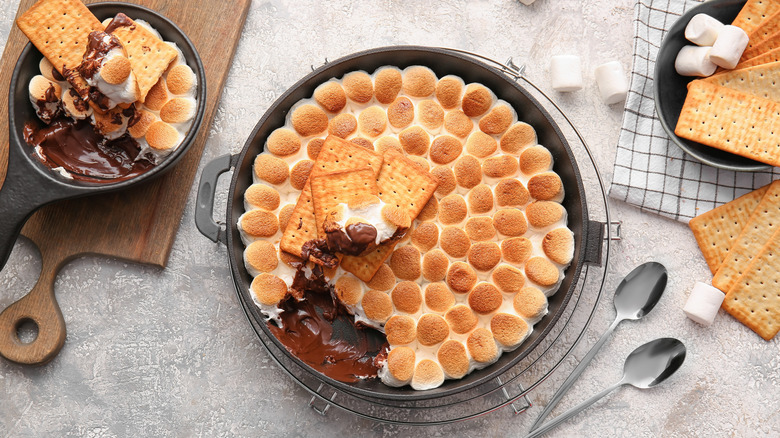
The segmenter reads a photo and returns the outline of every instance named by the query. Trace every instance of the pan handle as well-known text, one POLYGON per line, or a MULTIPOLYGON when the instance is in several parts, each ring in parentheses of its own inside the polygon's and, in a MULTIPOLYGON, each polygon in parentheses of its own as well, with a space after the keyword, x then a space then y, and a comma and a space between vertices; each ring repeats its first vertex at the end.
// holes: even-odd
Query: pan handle
POLYGON ((52 190, 51 182, 40 175, 37 171, 26 166, 15 165, 12 161, 13 156, 9 150, 9 162, 5 179, 0 190, 0 235, 0 271, 5 266, 15 243, 26 221, 37 209, 53 200, 56 190, 52 190))
POLYGON ((237 155, 232 156, 228 154, 214 159, 205 166, 200 179, 198 187, 198 193, 195 211, 195 222, 198 229, 203 235, 215 242, 219 242, 226 243, 226 234, 224 224, 217 223, 213 218, 213 213, 215 193, 217 181, 220 175, 230 170, 237 159, 237 155))
POLYGON ((586 224, 587 229, 584 243, 585 247, 584 262, 598 266, 602 266, 602 254, 605 228, 606 223, 592 220, 588 220, 586 224))

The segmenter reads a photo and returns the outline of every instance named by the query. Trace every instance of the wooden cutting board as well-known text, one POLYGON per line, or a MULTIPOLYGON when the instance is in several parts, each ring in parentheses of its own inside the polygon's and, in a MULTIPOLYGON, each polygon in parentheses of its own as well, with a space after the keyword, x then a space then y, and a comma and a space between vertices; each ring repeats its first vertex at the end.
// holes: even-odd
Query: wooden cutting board
MULTIPOLYGON (((55 357, 65 341, 65 324, 54 296, 53 284, 58 271, 69 260, 82 254, 98 254, 162 267, 166 265, 188 195, 195 176, 215 110, 221 94, 246 17, 251 0, 201 0, 194 2, 186 0, 142 0, 129 2, 140 4, 163 14, 173 21, 188 35, 200 54, 207 78, 207 102, 203 123, 197 139, 177 165, 162 177, 124 191, 57 203, 43 208, 34 214, 21 232, 38 246, 42 256, 42 273, 33 290, 0 314, 0 355, 15 362, 29 364, 43 364, 55 357), (36 340, 24 345, 17 337, 18 326, 25 320, 31 320, 39 326, 36 340)), ((11 30, 0 64, 0 181, 4 180, 8 161, 8 90, 15 63, 28 39, 14 24, 11 30)), ((37 0, 21 0, 17 17, 29 8, 37 0)))

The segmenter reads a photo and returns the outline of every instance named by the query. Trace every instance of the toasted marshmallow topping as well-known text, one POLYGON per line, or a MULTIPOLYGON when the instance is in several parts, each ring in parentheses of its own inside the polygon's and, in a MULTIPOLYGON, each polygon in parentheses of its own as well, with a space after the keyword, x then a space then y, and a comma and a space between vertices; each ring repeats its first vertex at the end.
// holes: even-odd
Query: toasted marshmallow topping
POLYGON ((347 222, 351 220, 368 224, 373 226, 377 230, 375 241, 377 245, 388 240, 393 237, 398 229, 398 225, 388 221, 383 213, 386 204, 377 197, 374 197, 376 201, 366 205, 358 206, 353 209, 347 204, 343 203, 339 205, 343 212, 343 217, 337 222, 341 229, 345 229, 347 222))
POLYGON ((28 87, 29 99, 35 109, 39 118, 47 124, 59 113, 59 106, 60 98, 62 94, 62 90, 60 86, 57 82, 53 82, 41 75, 36 75, 31 80, 28 87))

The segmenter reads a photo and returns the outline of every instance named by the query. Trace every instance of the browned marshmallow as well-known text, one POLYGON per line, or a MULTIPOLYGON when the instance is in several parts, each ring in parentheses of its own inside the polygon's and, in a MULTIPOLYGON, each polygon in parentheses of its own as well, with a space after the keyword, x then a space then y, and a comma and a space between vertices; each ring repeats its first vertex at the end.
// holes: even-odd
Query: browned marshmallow
POLYGON ((373 278, 368 282, 368 287, 378 290, 383 291, 388 291, 392 289, 396 283, 396 279, 394 274, 391 268, 387 264, 382 264, 375 274, 373 278))
POLYGON ((446 76, 438 81, 435 91, 436 97, 443 108, 448 109, 452 109, 461 105, 461 96, 464 88, 464 84, 461 78, 454 76, 446 76))
POLYGON ((432 313, 422 314, 417 323, 417 338, 421 345, 428 346, 432 346, 440 343, 447 339, 449 335, 449 326, 442 316, 432 313))
POLYGON ((370 137, 375 137, 383 133, 387 126, 387 114, 383 109, 377 106, 372 106, 361 111, 358 117, 358 125, 361 133, 370 137))
POLYGON ((390 295, 393 303, 397 311, 410 314, 415 314, 420 310, 422 303, 422 295, 419 285, 411 281, 402 281, 395 286, 390 295))
MULTIPOLYGON (((92 115, 93 111, 91 106, 87 103, 83 101, 73 89, 63 92, 61 100, 63 108, 67 114, 76 119, 83 119, 92 115)), ((154 115, 146 111, 142 112, 151 115, 151 121, 145 120, 145 124, 138 127, 143 129, 143 133, 133 137, 138 138, 144 136, 147 128, 157 119, 154 115)), ((128 128, 129 131, 141 122, 140 118, 133 126, 128 128)))
POLYGON ((527 230, 527 224, 524 216, 521 210, 513 208, 508 208, 499 210, 494 214, 493 221, 494 226, 500 234, 511 237, 516 236, 522 236, 527 230))
POLYGON ((439 196, 444 196, 450 194, 456 187, 456 182, 454 173, 449 167, 443 166, 437 166, 431 170, 431 174, 440 182, 436 190, 436 194, 439 196))
POLYGON ((471 132, 473 128, 473 122, 463 111, 457 110, 453 110, 445 113, 444 126, 447 131, 458 137, 463 138, 467 137, 471 132))
POLYGON ((295 204, 287 204, 280 210, 279 215, 279 222, 280 230, 284 231, 287 226, 290 219, 291 218, 295 208, 295 204))
POLYGON ((122 83, 131 75, 131 64, 127 57, 123 56, 115 56, 103 63, 103 64, 100 70, 100 74, 107 84, 116 85, 122 83))
POLYGON ((405 94, 418 98, 431 96, 435 91, 437 79, 435 75, 431 69, 423 66, 412 66, 407 68, 403 72, 403 90, 405 94))
POLYGON ((518 207, 527 204, 530 200, 530 194, 524 185, 518 180, 514 178, 507 178, 500 181, 495 187, 495 193, 497 204, 498 206, 511 207, 518 207))
POLYGON ((456 293, 466 294, 473 288, 477 281, 477 274, 467 263, 461 262, 455 262, 450 267, 446 277, 446 281, 451 290, 456 293))
POLYGON ((476 362, 483 363, 489 363, 496 359, 498 355, 498 350, 492 334, 488 329, 482 328, 478 328, 469 335, 467 342, 467 348, 472 357, 476 362))
POLYGON ((415 371, 415 352, 411 348, 405 347, 398 347, 393 349, 388 353, 387 364, 387 368, 390 374, 397 380, 403 382, 407 382, 411 380, 415 371))
POLYGON ((389 319, 385 325, 385 332, 387 340, 390 345, 404 345, 413 342, 416 338, 416 324, 414 319, 407 315, 394 315, 389 319))
POLYGON ((469 239, 464 230, 458 227, 451 226, 444 228, 441 234, 440 241, 441 249, 454 258, 462 258, 466 256, 470 248, 471 244, 469 239))
POLYGON ((526 147, 535 145, 537 141, 536 133, 531 125, 521 122, 517 122, 510 127, 503 135, 501 138, 500 143, 501 150, 506 153, 513 154, 518 154, 526 147))
POLYGON ((554 200, 561 197, 563 190, 562 182, 559 176, 554 172, 545 172, 533 176, 528 182, 528 190, 532 198, 539 200, 554 200))
POLYGON ((459 186, 470 189, 482 182, 482 171, 480 163, 476 158, 470 155, 464 155, 458 159, 454 166, 454 172, 456 181, 459 186))
POLYGON ((437 164, 447 164, 453 161, 459 157, 463 148, 461 141, 454 137, 447 135, 442 135, 435 138, 432 143, 430 149, 430 160, 437 164))
MULTIPOLYGON (((439 203, 435 197, 431 197, 423 208, 418 215, 416 219, 422 222, 430 221, 435 220, 438 214, 439 208, 439 203)), ((408 158, 413 158, 412 156, 408 158)))
POLYGON ((424 292, 424 298, 425 304, 431 311, 438 312, 445 312, 451 308, 455 303, 455 297, 446 285, 441 282, 435 282, 427 285, 424 292))
POLYGON ((278 230, 278 219, 273 213, 260 209, 251 210, 243 215, 242 214, 241 225, 242 230, 251 236, 256 237, 272 237, 278 230))
POLYGON ((307 153, 308 157, 312 160, 316 160, 316 159, 319 154, 320 150, 321 150, 325 140, 321 138, 314 138, 309 141, 307 145, 307 153))
POLYGON ((187 94, 192 90, 196 83, 196 76, 190 67, 186 64, 177 64, 170 69, 167 76, 167 87, 172 94, 179 95, 187 94))
POLYGON ((461 378, 468 372, 469 366, 469 361, 466 349, 462 343, 454 340, 446 340, 441 346, 437 352, 437 358, 446 376, 450 378, 457 379, 461 378))
POLYGON ((313 96, 315 101, 327 111, 331 113, 336 113, 341 111, 346 105, 347 99, 346 94, 341 85, 334 81, 330 81, 318 86, 315 90, 313 96))
POLYGON ((529 328, 528 324, 521 318, 515 315, 504 313, 498 313, 491 318, 490 329, 496 341, 505 347, 511 348, 519 344, 527 335, 529 328))
POLYGON ((469 117, 477 117, 483 115, 489 110, 493 103, 493 97, 491 91, 481 84, 473 84, 473 83, 466 86, 461 106, 464 113, 469 117))
POLYGON ((501 245, 501 250, 504 258, 507 262, 515 264, 522 264, 529 258, 533 250, 531 241, 524 237, 513 237, 502 240, 501 245))
POLYGON ((286 128, 277 128, 269 135, 266 146, 268 150, 275 155, 280 156, 286 156, 294 154, 300 150, 301 144, 301 138, 293 131, 286 128))
POLYGON ((549 170, 552 165, 552 157, 548 149, 543 146, 536 145, 527 148, 520 154, 519 163, 521 172, 527 175, 531 175, 549 170))
POLYGON ((392 67, 380 68, 375 74, 374 83, 374 90, 376 98, 380 103, 387 104, 391 103, 397 96, 401 89, 403 84, 401 70, 392 67))
POLYGON ((430 251, 438 243, 439 237, 439 229, 435 224, 428 222, 419 225, 411 232, 411 243, 415 246, 422 252, 430 251))
POLYGON ((463 221, 468 213, 468 210, 466 202, 462 196, 457 194, 450 194, 443 198, 439 202, 439 221, 444 225, 458 224, 463 221))
POLYGON ((423 359, 416 365, 413 377, 412 378, 411 385, 413 389, 422 390, 434 388, 439 386, 443 383, 445 376, 439 364, 431 359, 423 359))
POLYGON ((425 130, 418 126, 412 126, 401 131, 398 135, 399 142, 406 153, 412 155, 426 155, 430 145, 430 136, 425 130))
POLYGON ((164 78, 161 77, 155 85, 151 87, 145 98, 144 105, 149 109, 155 111, 159 111, 170 98, 170 95, 164 78))
MULTIPOLYGON (((145 137, 150 147, 156 150, 167 150, 173 148, 179 143, 180 135, 176 129, 169 124, 162 121, 155 121, 148 129, 145 137)), ((96 121, 96 127, 100 124, 96 121)))
POLYGON ((328 133, 345 139, 356 132, 358 127, 358 122, 355 116, 349 113, 340 113, 332 118, 329 122, 328 127, 328 133))
MULTIPOLYGON (((157 121, 157 117, 152 113, 148 111, 144 110, 139 110, 140 116, 137 121, 133 125, 128 127, 128 131, 133 138, 140 138, 145 136, 149 128, 153 123, 157 121)), ((63 103, 65 100, 63 98, 63 103)))
POLYGON ((457 304, 447 311, 445 315, 445 319, 454 333, 461 334, 467 333, 476 327, 478 319, 475 313, 467 306, 463 304, 457 304))
POLYGON ((494 284, 502 291, 506 293, 516 293, 525 285, 525 278, 522 271, 514 267, 507 265, 499 265, 493 272, 491 278, 494 284))
POLYGON ((257 178, 276 185, 281 184, 286 181, 290 174, 288 164, 282 160, 269 154, 259 154, 255 160, 254 165, 254 172, 257 178))
POLYGON ((467 196, 468 200, 469 210, 470 214, 482 214, 490 212, 493 207, 493 194, 489 186, 485 184, 480 184, 470 190, 467 196))
POLYGON ((355 137, 351 139, 350 138, 350 142, 364 148, 372 151, 374 150, 373 143, 369 140, 365 138, 359 137, 355 137))
POLYGON ((359 103, 366 103, 370 101, 373 96, 373 84, 370 76, 366 73, 361 71, 347 73, 342 80, 342 85, 347 97, 352 100, 359 103))
POLYGON ((475 217, 468 220, 465 227, 465 231, 470 239, 476 241, 483 241, 492 239, 496 233, 493 224, 492 218, 488 217, 475 217))
POLYGON ((497 141, 491 136, 480 131, 475 131, 469 135, 466 141, 466 149, 468 153, 480 158, 484 158, 494 153, 498 147, 497 141))
POLYGON ((421 258, 420 252, 412 245, 407 245, 395 250, 391 256, 389 264, 395 275, 402 280, 409 280, 413 281, 418 279, 421 274, 421 270, 420 266, 421 258))
POLYGON ((345 274, 337 279, 334 286, 334 291, 339 300, 346 305, 353 306, 359 303, 362 297, 362 282, 356 277, 350 274, 345 274))
POLYGON ((497 243, 493 242, 476 242, 471 247, 468 254, 468 261, 476 270, 485 272, 488 271, 498 264, 501 258, 502 253, 497 243))
POLYGON ((482 163, 482 169, 485 175, 492 178, 503 178, 515 175, 517 173, 519 166, 516 158, 509 155, 501 155, 488 158, 482 163))
POLYGON ((501 306, 503 299, 501 293, 492 283, 482 282, 475 286, 469 294, 468 297, 468 303, 472 310, 477 313, 483 315, 489 314, 495 311, 501 306))
POLYGON ((513 306, 516 312, 523 317, 532 320, 539 318, 547 311, 548 303, 546 296, 537 288, 529 286, 520 289, 515 296, 513 300, 513 306))
POLYGON ((280 204, 280 196, 277 190, 264 184, 254 184, 248 188, 245 193, 245 200, 254 207, 261 208, 270 211, 276 210, 280 204))
POLYGON ((535 228, 545 228, 559 221, 564 217, 565 211, 561 205, 555 202, 549 201, 537 201, 528 205, 526 209, 527 218, 530 225, 535 228))
POLYGON ((541 257, 532 257, 525 263, 525 273, 528 279, 542 286, 553 286, 558 280, 560 275, 558 268, 545 258, 541 257))
POLYGON ((424 100, 419 102, 417 108, 419 123, 425 128, 429 130, 437 130, 443 125, 444 119, 444 111, 442 107, 433 100, 424 100))
POLYGON ((571 260, 573 256, 574 244, 574 237, 572 232, 567 228, 557 228, 547 233, 542 242, 542 248, 546 255, 553 261, 560 264, 568 264, 571 260))
POLYGON ((307 181, 313 167, 314 162, 310 160, 302 160, 296 163, 290 173, 290 179, 291 185, 294 189, 298 190, 302 190, 305 186, 306 181, 307 181))
POLYGON ((316 106, 311 104, 305 104, 296 108, 291 115, 291 123, 296 132, 302 136, 307 137, 325 132, 328 127, 328 116, 323 110, 316 106))
POLYGON ((479 127, 481 131, 491 135, 499 135, 506 131, 510 126, 514 117, 514 111, 508 105, 500 104, 492 108, 479 122, 479 127))
POLYGON ((382 155, 389 149, 402 150, 400 143, 397 138, 389 136, 382 136, 377 139, 374 143, 376 151, 382 155))
POLYGON ((387 293, 371 289, 363 295, 361 302, 364 312, 367 318, 373 321, 383 323, 388 320, 393 313, 393 308, 391 298, 387 293))
POLYGON ((265 273, 269 273, 278 267, 278 260, 277 251, 273 244, 264 240, 258 240, 252 243, 245 249, 244 257, 247 263, 258 272, 265 273))
POLYGON ((277 305, 279 303, 285 298, 288 292, 288 287, 279 277, 266 273, 262 273, 253 279, 250 287, 257 301, 264 305, 271 306, 277 305))
POLYGON ((391 126, 398 129, 404 128, 412 124, 414 117, 414 106, 410 99, 406 97, 398 97, 387 107, 387 118, 391 126))
POLYGON ((449 266, 449 260, 443 251, 436 249, 424 254, 422 262, 422 270, 423 278, 429 281, 439 281, 444 280, 449 266))

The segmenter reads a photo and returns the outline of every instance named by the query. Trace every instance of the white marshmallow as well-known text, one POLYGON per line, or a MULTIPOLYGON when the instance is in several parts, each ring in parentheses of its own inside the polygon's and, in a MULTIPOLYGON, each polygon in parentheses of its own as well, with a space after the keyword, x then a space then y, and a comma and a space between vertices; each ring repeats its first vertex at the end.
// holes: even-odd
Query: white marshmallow
POLYGON ((729 69, 733 69, 737 64, 748 44, 749 38, 745 31, 736 26, 729 25, 725 25, 720 31, 709 55, 712 62, 721 67, 729 69))
POLYGON ((613 61, 597 66, 594 74, 603 101, 607 104, 614 104, 625 100, 629 88, 625 73, 622 66, 619 61, 613 61))
POLYGON ((582 77, 579 57, 574 55, 560 55, 552 57, 550 69, 551 72, 552 86, 556 91, 563 92, 569 92, 578 90, 582 88, 582 77))
POLYGON ((677 73, 683 76, 697 76, 704 77, 712 75, 716 71, 717 67, 710 59, 711 48, 706 46, 702 47, 699 46, 687 45, 680 50, 675 61, 675 69, 677 73))
POLYGON ((726 295, 719 290, 711 286, 701 282, 697 282, 694 287, 683 309, 684 313, 692 320, 705 326, 711 325, 726 295))
POLYGON ((715 42, 721 29, 724 27, 724 24, 712 17, 706 14, 696 14, 690 21, 686 27, 685 32, 685 38, 699 46, 712 46, 715 42))

